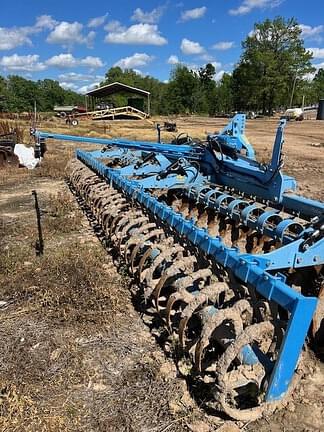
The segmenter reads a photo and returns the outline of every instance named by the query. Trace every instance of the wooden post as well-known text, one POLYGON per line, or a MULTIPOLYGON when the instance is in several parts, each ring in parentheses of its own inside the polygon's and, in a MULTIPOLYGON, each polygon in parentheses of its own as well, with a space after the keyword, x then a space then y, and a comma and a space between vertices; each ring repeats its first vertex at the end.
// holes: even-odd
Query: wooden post
POLYGON ((150 116, 150 94, 148 94, 148 116, 150 116))

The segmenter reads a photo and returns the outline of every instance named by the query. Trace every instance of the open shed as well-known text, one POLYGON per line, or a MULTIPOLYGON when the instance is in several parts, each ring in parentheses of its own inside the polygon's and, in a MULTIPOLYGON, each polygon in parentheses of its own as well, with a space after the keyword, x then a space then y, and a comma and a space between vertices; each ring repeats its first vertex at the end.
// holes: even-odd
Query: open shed
POLYGON ((95 119, 104 119, 127 118, 146 118, 150 116, 150 92, 118 82, 115 82, 92 90, 86 93, 86 102, 87 112, 95 119), (143 104, 138 104, 139 100, 135 98, 129 98, 127 105, 119 107, 104 107, 104 109, 96 109, 96 107, 103 99, 107 99, 108 97, 118 93, 125 93, 134 94, 144 99, 143 104), (146 106, 144 106, 144 101, 146 101, 146 106))

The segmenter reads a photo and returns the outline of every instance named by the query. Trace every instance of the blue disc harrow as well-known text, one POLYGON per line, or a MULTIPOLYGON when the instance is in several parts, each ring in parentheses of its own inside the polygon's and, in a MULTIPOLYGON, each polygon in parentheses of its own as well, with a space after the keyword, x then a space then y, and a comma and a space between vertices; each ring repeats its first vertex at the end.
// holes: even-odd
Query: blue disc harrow
POLYGON ((308 340, 317 349, 323 346, 324 248, 324 203, 297 196, 295 179, 282 173, 285 121, 278 126, 270 162, 263 165, 256 160, 253 148, 244 135, 245 116, 238 113, 220 133, 208 135, 205 142, 193 142, 190 138, 175 140, 173 144, 83 137, 32 131, 39 146, 48 138, 101 145, 102 149, 91 151, 77 150, 69 169, 71 186, 92 212, 101 226, 110 245, 115 249, 133 277, 139 294, 146 308, 148 321, 158 316, 167 334, 166 344, 175 351, 179 372, 189 374, 204 387, 210 396, 208 404, 235 419, 246 421, 253 420, 283 405, 298 379, 304 342, 308 340))

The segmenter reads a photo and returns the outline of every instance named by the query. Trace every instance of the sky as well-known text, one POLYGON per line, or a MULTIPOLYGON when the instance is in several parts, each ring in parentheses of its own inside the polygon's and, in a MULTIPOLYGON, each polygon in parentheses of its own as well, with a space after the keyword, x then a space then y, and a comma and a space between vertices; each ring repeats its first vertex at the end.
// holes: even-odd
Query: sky
POLYGON ((280 15, 287 18, 294 16, 300 24, 306 47, 312 50, 314 56, 313 63, 317 68, 324 67, 324 13, 323 0, 215 0, 205 1, 137 0, 133 1, 117 0, 113 1, 101 0, 15 0, 2 2, 0 18, 0 75, 17 74, 33 80, 48 78, 58 80, 63 87, 83 93, 98 85, 109 68, 116 65, 122 68, 131 68, 144 75, 150 75, 167 82, 171 69, 180 62, 195 70, 210 61, 216 68, 215 80, 219 80, 224 72, 231 72, 241 53, 241 42, 253 29, 255 23, 280 15))

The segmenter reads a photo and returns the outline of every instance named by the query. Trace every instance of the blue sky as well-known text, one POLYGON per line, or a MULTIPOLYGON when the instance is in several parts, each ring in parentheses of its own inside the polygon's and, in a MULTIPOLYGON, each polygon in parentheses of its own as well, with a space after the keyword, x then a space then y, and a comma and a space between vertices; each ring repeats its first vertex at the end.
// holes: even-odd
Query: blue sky
POLYGON ((0 75, 18 74, 34 80, 48 78, 56 79, 66 88, 84 92, 100 82, 108 68, 114 65, 133 68, 139 73, 148 74, 167 81, 171 69, 178 61, 196 69, 207 62, 212 62, 216 68, 216 80, 225 72, 230 72, 239 58, 241 51, 241 42, 252 29, 255 22, 281 15, 288 18, 294 15, 302 27, 305 46, 313 50, 315 67, 324 67, 324 15, 323 0, 265 0, 163 1, 113 1, 99 0, 86 1, 78 0, 15 0, 2 2, 0 20, 0 75))

